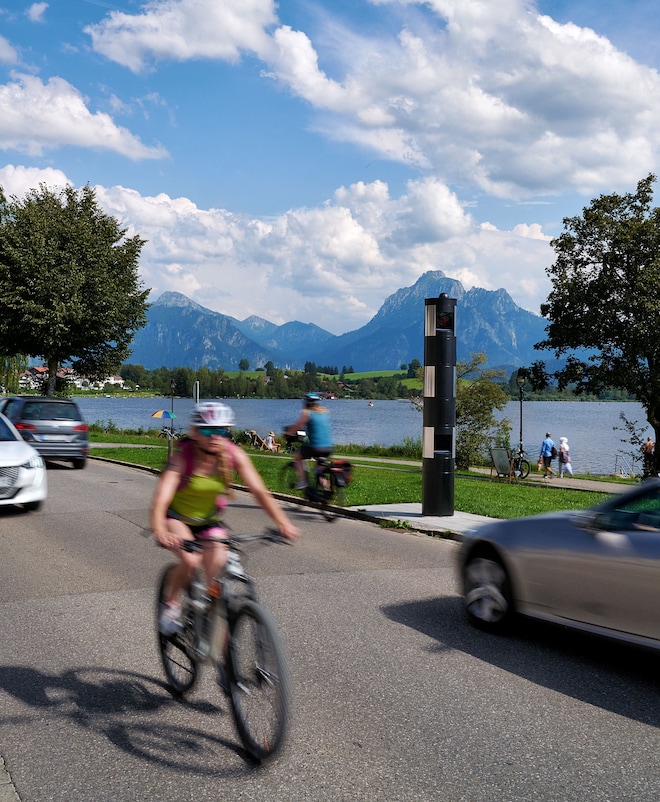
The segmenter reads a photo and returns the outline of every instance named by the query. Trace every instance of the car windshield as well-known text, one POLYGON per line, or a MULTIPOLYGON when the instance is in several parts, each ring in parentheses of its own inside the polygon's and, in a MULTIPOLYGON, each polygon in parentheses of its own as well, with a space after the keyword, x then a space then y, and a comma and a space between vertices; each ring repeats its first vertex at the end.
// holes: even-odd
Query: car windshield
POLYGON ((615 506, 602 523, 609 529, 617 531, 642 530, 656 531, 660 530, 660 489, 654 488, 645 494, 620 505, 615 506))
POLYGON ((0 419, 0 442, 16 441, 16 437, 14 433, 7 424, 4 420, 0 419))

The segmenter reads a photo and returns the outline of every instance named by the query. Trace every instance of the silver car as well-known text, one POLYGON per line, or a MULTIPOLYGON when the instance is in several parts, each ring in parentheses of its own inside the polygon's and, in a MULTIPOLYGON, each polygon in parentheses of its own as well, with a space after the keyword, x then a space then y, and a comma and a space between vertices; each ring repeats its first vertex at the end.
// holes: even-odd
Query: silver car
POLYGON ((460 550, 459 571, 468 619, 477 627, 491 631, 504 631, 516 613, 648 647, 660 649, 660 479, 650 479, 630 491, 612 498, 593 510, 547 514, 523 519, 498 521, 484 526, 466 537, 460 550))
POLYGON ((10 419, 25 441, 34 447, 44 459, 69 460, 75 468, 81 469, 86 466, 89 450, 88 427, 75 401, 66 398, 34 396, 9 396, 0 403, 0 412, 10 419))

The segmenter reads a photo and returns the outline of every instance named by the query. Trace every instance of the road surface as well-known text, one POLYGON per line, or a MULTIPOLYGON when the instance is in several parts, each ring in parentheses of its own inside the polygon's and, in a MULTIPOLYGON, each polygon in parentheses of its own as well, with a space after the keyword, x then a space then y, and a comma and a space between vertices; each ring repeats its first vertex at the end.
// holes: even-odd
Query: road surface
MULTIPOLYGON (((170 557, 149 540, 147 509, 155 477, 137 470, 92 461, 84 472, 57 465, 49 468, 50 496, 41 511, 27 514, 0 508, 0 751, 8 775, 0 772, 0 802, 93 802, 258 800, 262 802, 325 802, 441 800, 445 802, 596 802, 656 802, 660 797, 660 704, 659 657, 537 625, 526 627, 514 638, 498 638, 470 629, 464 620, 454 577, 455 542, 383 529, 371 523, 341 519, 329 525, 314 510, 291 509, 304 534, 297 546, 260 546, 249 556, 249 569, 258 579, 262 597, 280 626, 291 664, 295 706, 290 740, 282 756, 261 769, 246 763, 227 705, 209 671, 188 701, 177 701, 167 692, 156 649, 153 602, 157 576, 170 557)), ((238 493, 229 517, 236 532, 259 531, 267 521, 248 496, 238 493)))

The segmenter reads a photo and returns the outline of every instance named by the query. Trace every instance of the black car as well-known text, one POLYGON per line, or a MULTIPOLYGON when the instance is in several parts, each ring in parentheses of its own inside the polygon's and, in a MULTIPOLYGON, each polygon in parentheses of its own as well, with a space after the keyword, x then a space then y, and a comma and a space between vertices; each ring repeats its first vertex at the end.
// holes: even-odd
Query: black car
POLYGON ((76 403, 69 399, 50 397, 24 396, 11 396, 0 402, 0 410, 14 425, 25 441, 34 447, 43 458, 71 461, 74 467, 80 469, 85 467, 89 451, 88 427, 76 403))

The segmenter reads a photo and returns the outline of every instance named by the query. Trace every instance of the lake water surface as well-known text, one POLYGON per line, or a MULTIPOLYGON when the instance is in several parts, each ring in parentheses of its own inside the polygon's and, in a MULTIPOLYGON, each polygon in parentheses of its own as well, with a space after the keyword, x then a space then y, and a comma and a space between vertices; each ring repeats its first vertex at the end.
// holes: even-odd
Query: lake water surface
MULTIPOLYGON (((622 426, 619 416, 622 411, 628 419, 637 421, 645 436, 654 434, 647 426, 643 409, 640 404, 619 402, 570 402, 523 402, 523 439, 530 458, 536 459, 546 431, 550 431, 557 444, 560 436, 568 436, 574 470, 578 472, 601 473, 614 473, 617 454, 630 452, 630 447, 620 441, 627 435, 625 431, 614 429, 622 426)), ((421 438, 423 416, 408 401, 374 401, 371 408, 366 400, 338 400, 326 402, 332 416, 334 439, 339 444, 396 445, 409 438, 421 438)), ((172 410, 171 398, 144 398, 78 397, 77 401, 88 422, 112 423, 119 428, 160 428, 165 422, 151 417, 152 413, 160 409, 172 410)), ((238 429, 255 429, 263 437, 271 430, 279 433, 296 419, 301 408, 300 400, 231 399, 227 401, 235 412, 238 429)), ((175 423, 176 427, 186 427, 193 407, 192 399, 174 398, 175 423)), ((518 442, 520 405, 518 401, 510 401, 499 417, 509 418, 512 427, 511 444, 518 442)))

